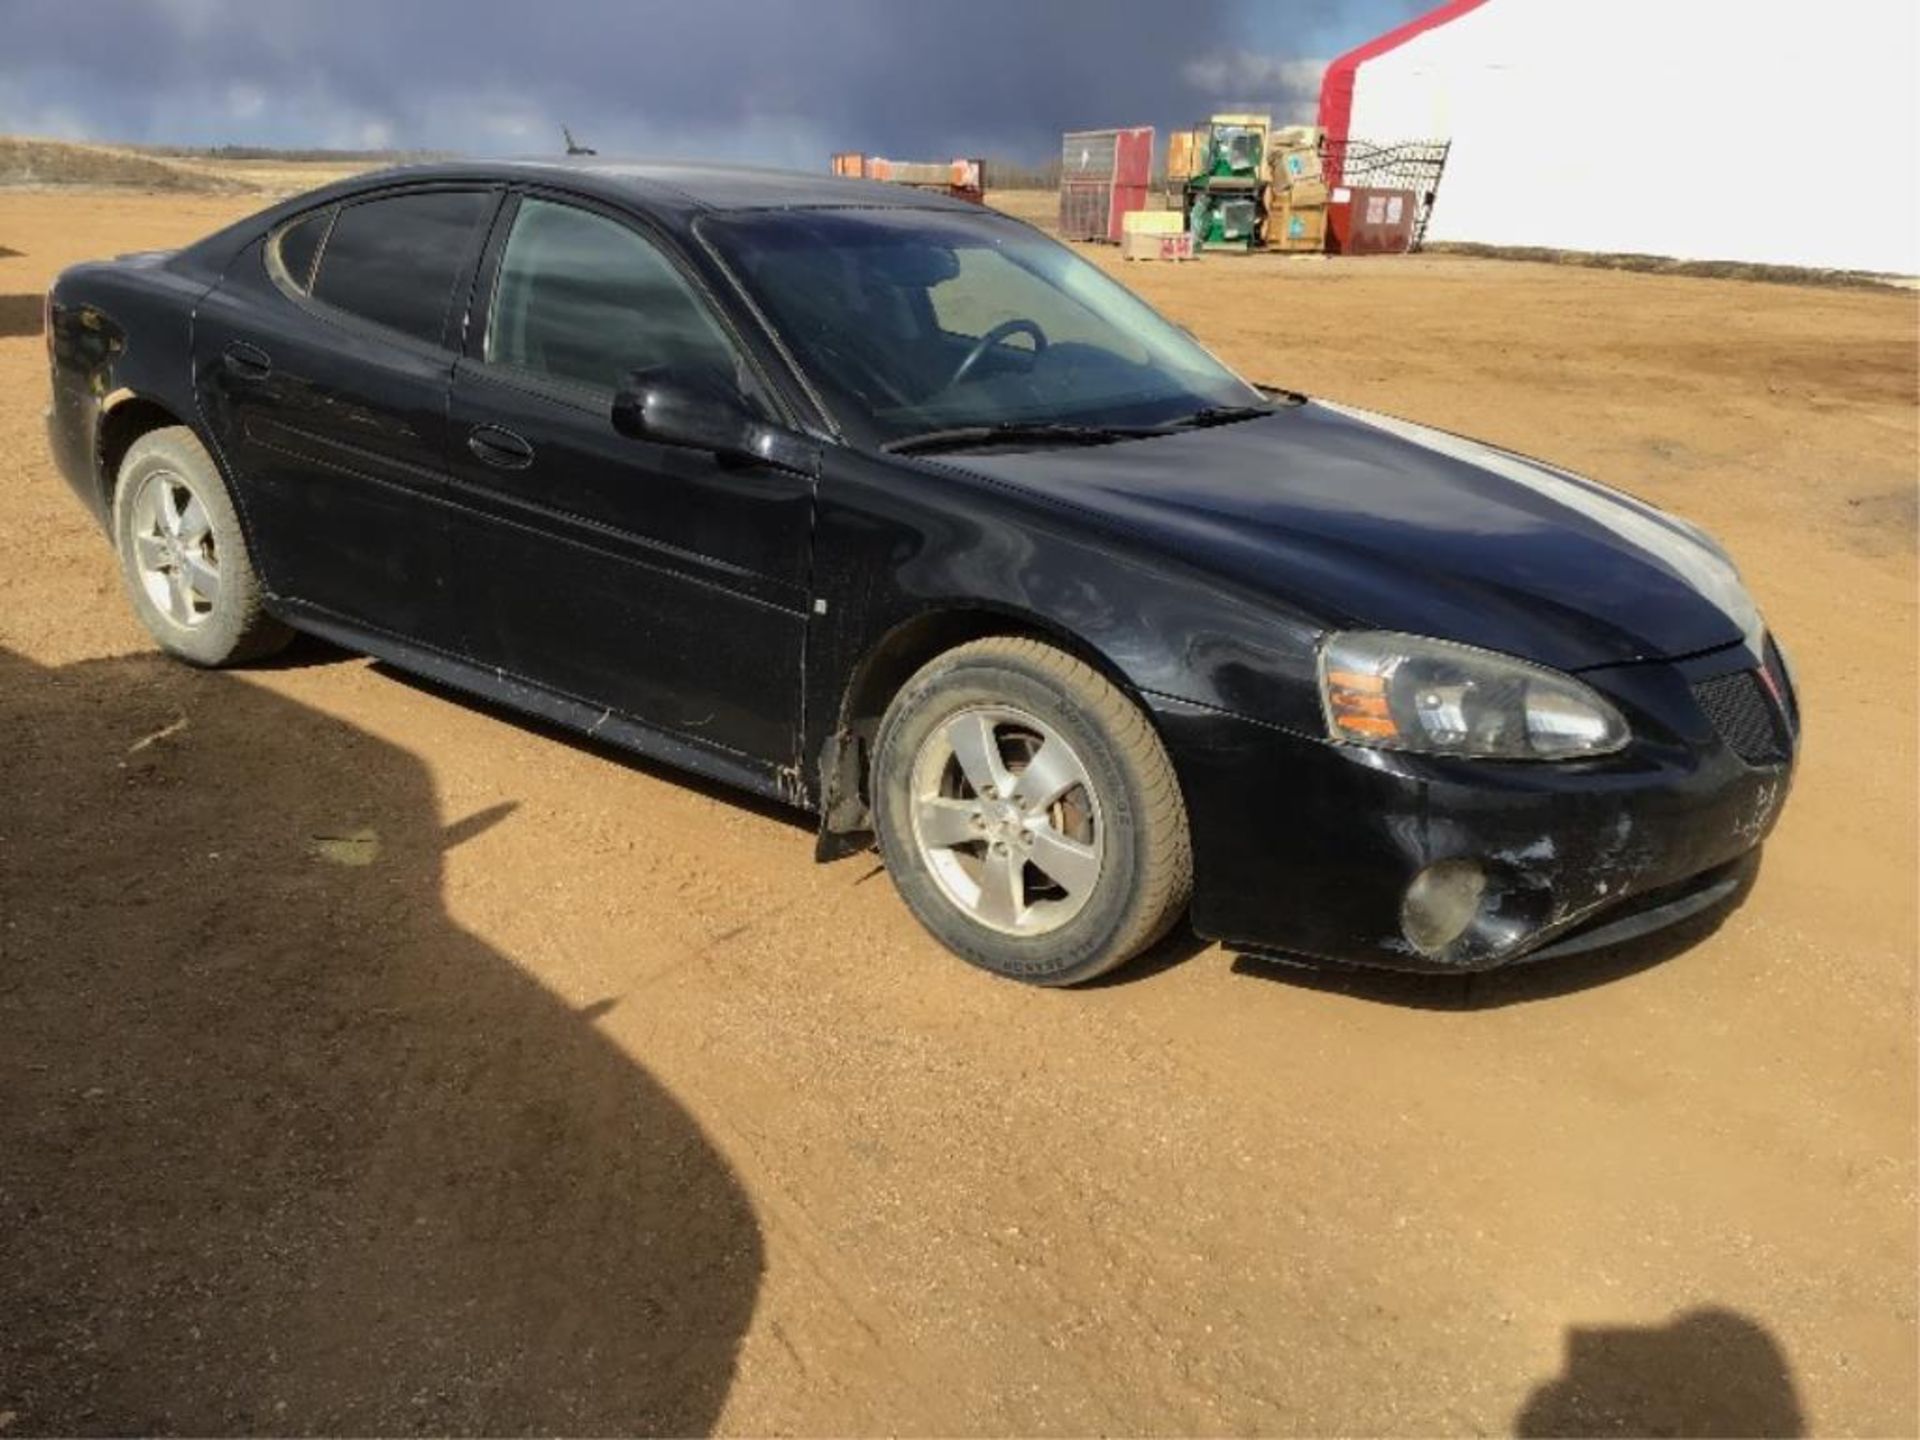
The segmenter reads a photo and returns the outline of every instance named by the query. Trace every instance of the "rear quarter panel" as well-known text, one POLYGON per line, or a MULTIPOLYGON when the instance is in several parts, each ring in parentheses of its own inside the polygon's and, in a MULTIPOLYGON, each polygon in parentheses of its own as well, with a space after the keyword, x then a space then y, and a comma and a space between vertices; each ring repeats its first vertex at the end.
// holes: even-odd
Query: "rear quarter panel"
POLYGON ((138 256, 71 267, 57 278, 50 294, 52 361, 49 440, 58 465, 88 511, 104 528, 110 520, 112 475, 105 473, 101 460, 102 428, 109 414, 132 399, 159 405, 184 423, 193 423, 192 328, 194 306, 210 284, 205 277, 168 268, 162 256, 138 256))

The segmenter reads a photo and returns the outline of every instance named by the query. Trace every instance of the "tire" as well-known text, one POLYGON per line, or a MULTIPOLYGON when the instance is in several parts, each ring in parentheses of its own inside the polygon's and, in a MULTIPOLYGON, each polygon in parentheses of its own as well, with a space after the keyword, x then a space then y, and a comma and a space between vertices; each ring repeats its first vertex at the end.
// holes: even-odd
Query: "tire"
POLYGON ((260 659, 285 647, 294 632, 264 611, 263 595, 232 500, 213 460, 197 437, 186 427, 171 427, 146 433, 133 443, 120 466, 114 493, 113 536, 124 585, 137 616, 164 651, 197 666, 218 668, 260 659))
POLYGON ((872 784, 876 831, 883 859, 902 898, 928 931, 962 958, 993 973, 1036 986, 1064 986, 1086 982, 1126 962, 1157 941, 1185 911, 1192 889, 1191 850, 1184 802, 1170 760, 1143 711, 1095 669, 1053 646, 1032 639, 997 636, 960 646, 922 667, 895 696, 877 736, 872 784))

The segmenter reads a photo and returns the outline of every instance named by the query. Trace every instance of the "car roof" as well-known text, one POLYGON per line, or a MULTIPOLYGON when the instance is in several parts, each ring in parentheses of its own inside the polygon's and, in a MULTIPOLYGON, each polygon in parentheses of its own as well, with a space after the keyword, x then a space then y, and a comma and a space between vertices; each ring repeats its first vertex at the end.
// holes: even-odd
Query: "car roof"
POLYGON ((643 200, 649 209, 685 212, 688 218, 701 212, 807 208, 866 207, 939 209, 979 213, 979 206, 936 191, 883 182, 760 167, 596 158, 585 159, 553 158, 450 162, 400 167, 353 177, 353 188, 375 188, 400 182, 472 179, 554 185, 619 201, 643 200))
POLYGON ((760 167, 709 165, 672 161, 558 157, 438 162, 401 166, 351 176, 285 199, 183 248, 168 263, 172 268, 217 279, 236 253, 288 218, 317 207, 412 184, 459 183, 547 185, 623 207, 643 210, 675 228, 686 229, 705 214, 816 209, 934 210, 1019 225, 1004 214, 936 191, 889 183, 760 167))

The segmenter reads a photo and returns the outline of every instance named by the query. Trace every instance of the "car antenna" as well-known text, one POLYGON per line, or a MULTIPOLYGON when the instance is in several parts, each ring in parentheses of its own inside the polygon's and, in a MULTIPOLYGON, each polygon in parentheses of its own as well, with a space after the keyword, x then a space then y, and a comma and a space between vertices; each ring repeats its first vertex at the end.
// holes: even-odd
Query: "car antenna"
POLYGON ((597 156, 597 151, 593 148, 580 145, 574 140, 569 127, 563 124, 562 129, 566 147, 566 154, 570 156, 597 156))

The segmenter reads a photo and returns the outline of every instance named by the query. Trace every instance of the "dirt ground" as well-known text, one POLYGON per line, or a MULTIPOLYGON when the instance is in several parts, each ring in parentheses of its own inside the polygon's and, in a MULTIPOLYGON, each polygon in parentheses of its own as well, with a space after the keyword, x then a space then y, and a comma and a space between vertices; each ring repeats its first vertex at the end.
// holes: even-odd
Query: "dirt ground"
POLYGON ((921 934, 868 856, 816 868, 804 822, 471 705, 316 644, 262 670, 204 675, 158 660, 120 599, 110 553, 44 458, 39 293, 70 260, 183 242, 259 203, 243 198, 0 192, 0 724, 0 1431, 983 1433, 1915 1433, 1916 1424, 1916 297, 1449 259, 1106 264, 1251 376, 1479 435, 1586 471, 1700 520, 1728 543, 1800 668, 1809 734, 1798 785, 1749 902, 1722 923, 1628 951, 1465 985, 1280 971, 1180 939, 1100 989, 1038 994, 973 973, 921 934))

